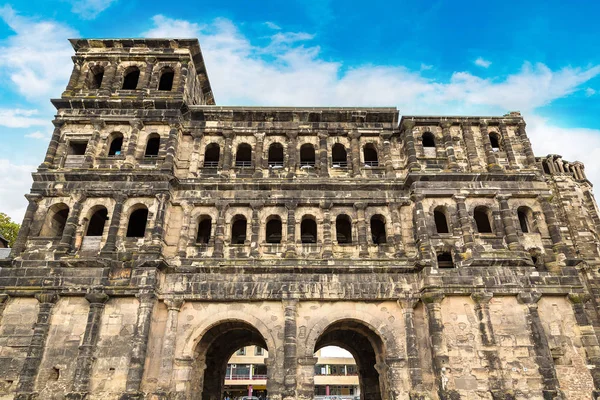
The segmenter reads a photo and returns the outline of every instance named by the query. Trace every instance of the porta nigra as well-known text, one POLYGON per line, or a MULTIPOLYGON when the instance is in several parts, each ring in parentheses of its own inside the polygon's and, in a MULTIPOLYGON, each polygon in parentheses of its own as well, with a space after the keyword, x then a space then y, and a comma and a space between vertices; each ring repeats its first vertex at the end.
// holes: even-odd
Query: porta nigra
POLYGON ((519 111, 499 116, 401 116, 396 108, 275 107, 217 106, 197 39, 76 39, 73 72, 64 93, 51 101, 57 109, 51 142, 34 178, 21 231, 8 259, 0 261, 0 399, 177 400, 222 400, 227 359, 240 347, 254 345, 266 348, 267 392, 270 400, 313 400, 316 351, 331 344, 348 350, 356 359, 362 400, 439 399, 600 399, 599 237, 600 216, 582 163, 563 160, 560 155, 535 156, 519 111))

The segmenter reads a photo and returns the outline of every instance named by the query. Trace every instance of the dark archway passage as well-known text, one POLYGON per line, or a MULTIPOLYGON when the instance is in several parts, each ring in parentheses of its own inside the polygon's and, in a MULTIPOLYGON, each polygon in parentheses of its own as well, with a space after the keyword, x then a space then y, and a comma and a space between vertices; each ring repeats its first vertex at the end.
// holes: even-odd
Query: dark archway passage
POLYGON ((326 346, 337 346, 349 352, 355 360, 358 369, 360 392, 360 400, 383 400, 382 391, 382 387, 379 374, 375 367, 379 360, 383 359, 383 343, 380 337, 367 326, 358 321, 350 320, 345 320, 333 323, 323 332, 317 341, 314 350, 315 352, 326 346))
POLYGON ((191 390, 202 395, 195 397, 202 400, 219 400, 223 399, 226 374, 228 361, 237 350, 246 346, 258 346, 269 351, 265 340, 256 328, 245 322, 237 320, 229 320, 214 326, 205 333, 196 348, 196 358, 198 366, 195 379, 191 380, 199 385, 191 390))

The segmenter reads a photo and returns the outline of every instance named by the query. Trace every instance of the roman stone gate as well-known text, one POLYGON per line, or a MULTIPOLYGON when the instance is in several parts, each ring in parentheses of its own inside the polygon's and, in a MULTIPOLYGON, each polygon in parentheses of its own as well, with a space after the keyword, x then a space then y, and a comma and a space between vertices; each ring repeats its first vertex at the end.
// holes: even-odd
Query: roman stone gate
POLYGON ((331 344, 348 350, 357 362, 361 400, 440 399, 591 399, 600 396, 599 243, 600 217, 583 165, 554 155, 535 157, 520 113, 484 117, 401 117, 395 108, 317 108, 216 106, 198 40, 140 39, 104 40, 76 39, 73 74, 63 94, 52 101, 57 110, 52 137, 44 160, 36 171, 22 227, 9 259, 0 260, 0 399, 131 399, 222 400, 227 359, 240 347, 254 345, 267 349, 267 392, 270 400, 314 399, 316 351, 331 344))

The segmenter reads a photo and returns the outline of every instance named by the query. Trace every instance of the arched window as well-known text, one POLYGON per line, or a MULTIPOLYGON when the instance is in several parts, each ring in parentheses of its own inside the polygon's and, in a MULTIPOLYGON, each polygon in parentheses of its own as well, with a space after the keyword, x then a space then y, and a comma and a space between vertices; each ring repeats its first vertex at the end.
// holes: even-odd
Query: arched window
POLYGON ((442 252, 437 255, 438 268, 454 268, 454 266, 451 254, 448 252, 442 252))
POLYGON ((158 90, 164 91, 168 91, 172 90, 174 77, 174 72, 172 68, 168 67, 165 67, 161 72, 160 80, 159 83, 158 90))
POLYGON ((268 220, 266 226, 266 233, 265 231, 266 242, 269 243, 277 244, 281 243, 282 237, 282 224, 281 220, 279 216, 271 216, 268 220))
POLYGON ((141 238, 145 237, 145 232, 147 224, 148 216, 148 209, 143 205, 131 213, 128 224, 126 237, 141 238))
POLYGON ((69 208, 65 203, 60 203, 54 205, 49 208, 44 224, 40 233, 40 237, 58 237, 62 236, 66 223, 69 213, 69 208))
POLYGON ((128 68, 125 72, 122 89, 125 90, 135 90, 138 84, 140 73, 140 71, 138 67, 133 66, 128 68))
POLYGON ((101 66, 95 66, 90 69, 88 77, 87 87, 90 89, 100 89, 102 82, 104 74, 104 68, 101 66))
POLYGON ((378 156, 377 151, 373 143, 369 143, 364 146, 363 150, 364 156, 365 166, 373 167, 377 167, 378 165, 378 156))
POLYGON ((196 239, 196 243, 201 244, 208 244, 211 236, 212 220, 210 216, 206 215, 202 215, 199 219, 197 235, 196 239))
POLYGON ((500 151, 501 147, 500 146, 500 142, 498 134, 494 132, 490 132, 492 133, 489 133, 489 139, 491 144, 492 150, 496 152, 499 151, 500 151))
POLYGON ((422 136, 422 146, 425 148, 434 148, 436 147, 434 135, 430 132, 425 132, 422 136))
POLYGON ((108 219, 108 213, 106 207, 99 207, 94 213, 91 218, 90 218, 85 236, 93 236, 97 237, 103 235, 106 222, 108 219))
POLYGON ((489 215, 489 211, 487 207, 483 206, 477 206, 474 211, 474 217, 476 224, 478 233, 492 233, 492 230, 489 215))
POLYGON ((245 217, 241 215, 237 215, 232 219, 231 238, 231 244, 235 245, 240 244, 244 244, 246 240, 247 221, 245 217))
POLYGON ((108 156, 116 156, 121 154, 123 143, 123 135, 120 133, 114 133, 111 138, 108 152, 108 156))
POLYGON ((252 153, 252 149, 250 145, 246 143, 242 143, 237 147, 235 165, 237 167, 251 167, 252 153))
POLYGON ((271 168, 279 168, 283 167, 284 163, 284 153, 283 146, 279 143, 273 143, 269 146, 268 155, 268 166, 271 168))
POLYGON ((373 243, 378 245, 387 243, 386 227, 385 218, 381 215, 372 215, 370 222, 371 234, 373 243))
POLYGON ((204 168, 217 168, 219 163, 220 155, 220 146, 216 143, 211 143, 206 146, 205 150, 204 159, 204 168))
POLYGON ((145 157, 157 157, 159 153, 160 145, 160 137, 157 133, 153 133, 148 136, 148 138, 145 153, 145 157))
POLYGON ((317 237, 317 228, 316 221, 312 217, 304 216, 301 222, 301 243, 308 244, 312 244, 316 243, 317 237))
POLYGON ((339 214, 336 219, 336 236, 338 244, 348 244, 352 242, 352 227, 350 219, 347 215, 343 214, 339 214))
POLYGON ((442 207, 437 207, 434 211, 434 219, 437 233, 449 233, 449 228, 445 211, 446 210, 442 207))
POLYGON ((332 148, 332 168, 347 168, 347 152, 343 144, 339 143, 335 143, 332 148))
POLYGON ((300 151, 300 163, 301 167, 314 167, 315 163, 315 150, 313 145, 309 143, 306 143, 301 146, 300 151))
POLYGON ((531 232, 531 228, 530 217, 532 214, 531 210, 528 207, 522 206, 518 208, 517 212, 520 226, 521 230, 523 233, 527 233, 531 232))

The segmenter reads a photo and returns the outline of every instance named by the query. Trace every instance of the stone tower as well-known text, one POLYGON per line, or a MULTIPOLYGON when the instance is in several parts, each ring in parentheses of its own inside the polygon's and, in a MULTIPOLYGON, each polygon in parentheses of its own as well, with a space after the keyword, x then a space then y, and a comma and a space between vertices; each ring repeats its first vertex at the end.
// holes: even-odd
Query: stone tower
POLYGON ((197 40, 139 39, 101 40, 74 39, 74 70, 62 98, 52 100, 57 109, 54 131, 45 159, 36 172, 23 225, 10 258, 0 263, 0 399, 134 399, 221 400, 226 362, 238 348, 252 344, 267 348, 267 389, 270 400, 313 399, 316 350, 335 344, 350 351, 358 364, 362 400, 437 399, 590 399, 600 395, 599 247, 600 217, 582 163, 563 161, 559 155, 535 158, 520 113, 486 117, 401 117, 395 108, 216 107, 197 40))

